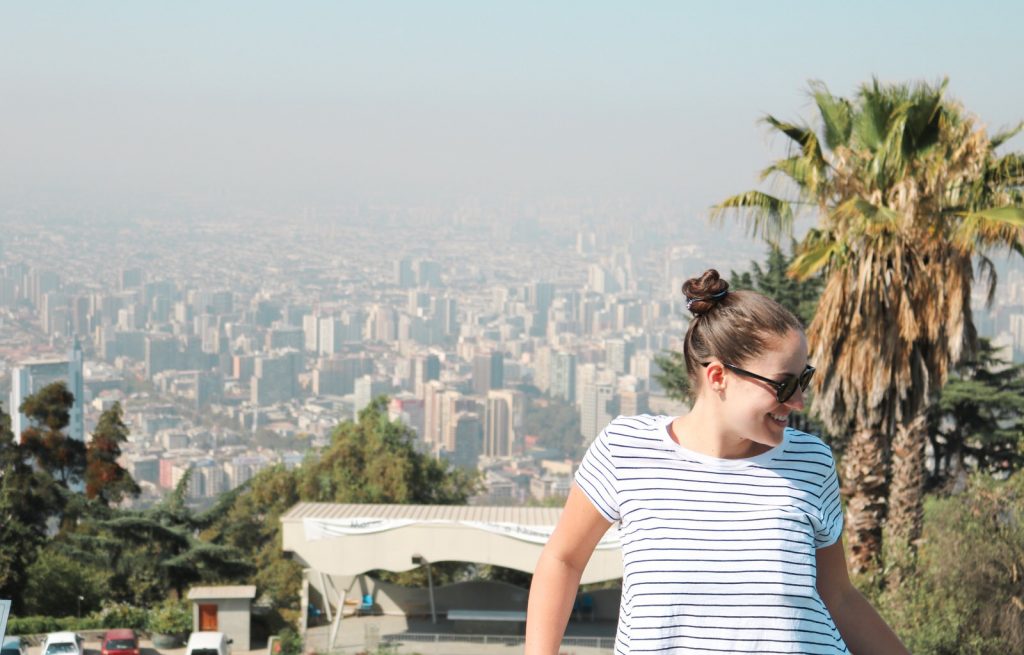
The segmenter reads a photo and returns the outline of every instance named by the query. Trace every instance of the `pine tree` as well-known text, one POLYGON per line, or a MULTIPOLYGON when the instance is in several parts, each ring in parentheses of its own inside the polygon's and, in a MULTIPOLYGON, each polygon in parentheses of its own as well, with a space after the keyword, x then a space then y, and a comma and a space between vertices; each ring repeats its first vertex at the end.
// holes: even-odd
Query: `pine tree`
POLYGON ((34 459, 39 469, 48 473, 66 488, 82 480, 85 472, 86 454, 84 442, 68 437, 64 432, 70 422, 70 412, 75 399, 62 380, 44 387, 24 400, 19 408, 20 412, 30 419, 31 426, 24 430, 21 436, 22 443, 34 459))
POLYGON ((105 505, 116 504, 128 496, 138 496, 141 490, 128 471, 119 465, 117 461, 121 453, 120 444, 127 442, 129 431, 122 419, 123 413, 120 403, 115 403, 112 407, 102 413, 87 449, 85 477, 86 487, 86 496, 90 499, 95 499, 105 505))

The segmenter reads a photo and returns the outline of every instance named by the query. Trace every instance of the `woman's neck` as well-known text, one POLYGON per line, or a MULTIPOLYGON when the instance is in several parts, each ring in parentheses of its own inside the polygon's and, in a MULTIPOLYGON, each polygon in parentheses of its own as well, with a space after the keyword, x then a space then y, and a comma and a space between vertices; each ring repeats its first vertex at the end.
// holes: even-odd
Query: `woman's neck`
POLYGON ((669 432, 674 441, 683 447, 701 454, 722 459, 739 459, 752 457, 767 451, 771 448, 730 433, 721 416, 710 403, 698 397, 689 413, 674 419, 668 426, 669 432))

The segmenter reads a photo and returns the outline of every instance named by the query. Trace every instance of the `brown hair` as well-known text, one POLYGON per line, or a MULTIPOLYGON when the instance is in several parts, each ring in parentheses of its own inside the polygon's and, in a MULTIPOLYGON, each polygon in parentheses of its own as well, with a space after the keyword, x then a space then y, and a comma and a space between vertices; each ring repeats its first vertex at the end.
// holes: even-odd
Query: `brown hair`
POLYGON ((714 357, 725 363, 740 365, 764 352, 775 338, 784 336, 792 330, 803 330, 803 326, 793 313, 774 300, 754 291, 728 291, 729 285, 715 269, 708 269, 700 277, 687 280, 681 289, 687 298, 687 307, 694 316, 686 333, 683 349, 692 395, 699 390, 701 365, 714 357))

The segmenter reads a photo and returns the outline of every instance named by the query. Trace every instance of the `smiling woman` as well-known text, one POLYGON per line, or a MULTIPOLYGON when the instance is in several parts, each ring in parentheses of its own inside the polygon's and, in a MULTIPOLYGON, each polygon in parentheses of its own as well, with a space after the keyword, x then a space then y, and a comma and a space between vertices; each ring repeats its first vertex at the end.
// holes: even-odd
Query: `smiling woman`
POLYGON ((683 285, 693 319, 684 340, 684 357, 696 402, 685 416, 619 416, 595 438, 581 464, 561 518, 536 567, 529 603, 526 652, 530 655, 557 654, 581 573, 599 540, 612 523, 619 522, 624 572, 615 653, 677 649, 698 652, 907 653, 898 639, 851 584, 846 572, 841 539, 843 524, 837 473, 831 449, 817 437, 787 427, 791 413, 801 411, 814 368, 808 364, 807 342, 798 318, 776 302, 752 291, 731 292, 713 269, 683 285))

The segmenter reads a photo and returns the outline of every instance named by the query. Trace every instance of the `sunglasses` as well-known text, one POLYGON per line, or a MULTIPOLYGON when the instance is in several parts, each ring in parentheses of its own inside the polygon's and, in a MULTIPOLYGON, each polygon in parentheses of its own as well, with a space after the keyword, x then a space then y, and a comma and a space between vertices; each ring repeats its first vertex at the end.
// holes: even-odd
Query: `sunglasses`
MULTIPOLYGON (((795 394, 798 388, 805 392, 816 369, 809 364, 799 376, 786 375, 782 381, 773 380, 756 374, 727 363, 722 363, 726 368, 740 375, 761 381, 771 386, 776 392, 776 397, 779 403, 785 403, 795 394)), ((702 366, 706 367, 712 362, 704 362, 702 366)))

